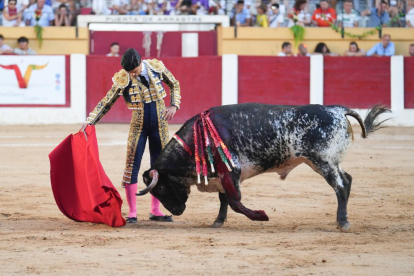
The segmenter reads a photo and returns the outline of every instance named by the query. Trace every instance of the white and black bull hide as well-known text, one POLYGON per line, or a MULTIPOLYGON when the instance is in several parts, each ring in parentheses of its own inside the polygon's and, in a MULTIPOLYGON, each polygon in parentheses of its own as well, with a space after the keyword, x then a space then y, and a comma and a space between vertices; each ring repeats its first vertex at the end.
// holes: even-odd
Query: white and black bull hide
MULTIPOLYGON (((225 144, 229 149, 235 166, 230 173, 215 151, 214 165, 217 171, 208 173, 209 186, 197 184, 200 191, 218 191, 221 204, 219 214, 212 227, 221 227, 227 216, 228 204, 235 212, 243 214, 252 220, 268 221, 268 217, 264 211, 247 209, 241 202, 240 184, 245 180, 266 172, 277 172, 283 180, 289 172, 302 163, 306 164, 323 177, 334 190, 338 199, 337 220, 339 230, 348 231, 350 226, 347 217, 347 205, 351 189, 352 177, 339 167, 353 140, 353 130, 346 116, 354 117, 359 123, 362 129, 362 137, 367 138, 368 134, 380 128, 381 123, 376 120, 379 115, 391 111, 383 106, 375 106, 367 115, 364 122, 356 112, 345 107, 313 105, 297 106, 284 106, 249 103, 216 107, 210 109, 210 117, 225 144)), ((196 184, 197 177, 194 158, 176 140, 172 139, 149 170, 142 175, 147 188, 136 195, 143 195, 149 191, 174 215, 180 215, 184 212, 191 185, 196 184)), ((197 115, 186 122, 176 134, 194 153, 193 123, 201 116, 197 115)))

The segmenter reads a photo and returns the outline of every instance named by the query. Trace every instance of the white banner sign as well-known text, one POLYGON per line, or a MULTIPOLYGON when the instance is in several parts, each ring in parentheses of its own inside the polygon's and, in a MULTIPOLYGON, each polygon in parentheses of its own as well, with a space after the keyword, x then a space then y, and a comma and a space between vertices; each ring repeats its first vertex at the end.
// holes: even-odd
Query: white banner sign
POLYGON ((29 104, 64 105, 66 102, 66 83, 65 56, 0 56, 0 104, 29 104))

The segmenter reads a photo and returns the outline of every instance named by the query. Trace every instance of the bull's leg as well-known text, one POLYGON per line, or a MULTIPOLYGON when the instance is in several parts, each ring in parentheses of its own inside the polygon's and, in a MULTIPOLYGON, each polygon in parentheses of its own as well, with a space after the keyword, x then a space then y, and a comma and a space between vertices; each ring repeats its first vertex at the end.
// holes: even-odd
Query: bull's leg
POLYGON ((227 218, 228 202, 227 198, 225 193, 219 193, 220 204, 220 208, 219 213, 215 221, 211 227, 214 228, 219 228, 223 226, 224 222, 227 218))
POLYGON ((325 174, 324 176, 326 180, 333 188, 336 194, 338 202, 337 219, 338 228, 342 231, 347 232, 350 227, 350 223, 348 222, 347 205, 350 192, 351 182, 352 182, 352 178, 337 166, 331 167, 327 170, 324 170, 325 174))
POLYGON ((232 172, 229 172, 227 168, 223 162, 217 162, 216 166, 218 175, 221 181, 221 183, 225 191, 229 205, 235 212, 243 214, 252 220, 266 221, 270 220, 266 214, 263 210, 252 210, 247 208, 240 202, 241 196, 239 185, 240 181, 240 168, 233 168, 232 172))

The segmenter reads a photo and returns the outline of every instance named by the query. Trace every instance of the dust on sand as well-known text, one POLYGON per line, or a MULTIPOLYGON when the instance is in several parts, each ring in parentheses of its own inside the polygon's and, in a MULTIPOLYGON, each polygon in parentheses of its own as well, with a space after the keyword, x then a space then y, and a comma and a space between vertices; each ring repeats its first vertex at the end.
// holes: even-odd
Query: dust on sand
MULTIPOLYGON (((57 209, 50 186, 48 153, 71 132, 76 132, 80 126, 76 125, 54 126, 0 126, 0 274, 82 275, 167 274, 260 274, 297 275, 319 274, 333 275, 414 275, 414 128, 389 128, 378 131, 366 140, 361 139, 359 126, 354 126, 356 139, 341 167, 354 177, 348 209, 351 228, 349 233, 340 233, 336 228, 336 197, 331 187, 318 175, 304 164, 297 168, 282 182, 276 173, 265 174, 246 181, 242 186, 243 202, 248 208, 265 210, 271 219, 267 222, 254 222, 230 210, 225 226, 220 229, 208 228, 218 214, 219 202, 217 194, 202 194, 194 188, 184 214, 171 223, 152 222, 148 220, 150 196, 138 197, 138 224, 119 228, 111 228, 105 225, 75 222, 68 219, 57 209)), ((108 175, 125 200, 125 193, 120 187, 125 156, 128 124, 99 124, 97 130, 101 161, 108 175)), ((145 152, 140 174, 149 167, 149 153, 145 152)), ((170 126, 170 133, 175 132, 180 126, 170 126)), ((125 215, 128 207, 125 201, 122 210, 125 215)))

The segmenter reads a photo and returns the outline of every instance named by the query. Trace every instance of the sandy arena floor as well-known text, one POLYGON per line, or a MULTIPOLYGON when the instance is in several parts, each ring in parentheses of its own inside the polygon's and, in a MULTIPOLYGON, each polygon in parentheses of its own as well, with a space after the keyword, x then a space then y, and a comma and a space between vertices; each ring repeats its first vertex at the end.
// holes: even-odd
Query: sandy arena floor
MULTIPOLYGON (((43 275, 169 275, 218 274, 331 275, 414 275, 414 128, 389 128, 378 131, 367 140, 360 138, 360 127, 354 126, 356 139, 342 166, 354 179, 348 208, 351 233, 341 233, 336 229, 335 218, 337 202, 334 192, 324 180, 305 165, 298 167, 282 182, 276 173, 262 175, 244 182, 242 186, 243 202, 248 208, 265 210, 270 218, 270 222, 254 222, 230 210, 227 223, 220 229, 208 228, 218 214, 219 202, 217 194, 202 194, 194 188, 183 216, 174 217, 175 223, 156 223, 148 220, 150 196, 138 198, 139 223, 121 228, 111 228, 105 225, 75 222, 68 219, 57 209, 50 186, 48 153, 71 132, 77 132, 79 125, 60 126, 0 126, 0 275, 38 274, 43 275)), ((97 130, 101 161, 108 175, 118 189, 124 164, 128 125, 99 124, 97 130)), ((141 172, 149 167, 149 155, 146 151, 141 172)), ((123 213, 128 212, 124 191, 119 189, 124 200, 123 213)), ((171 134, 180 126, 171 126, 171 134)))

